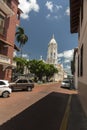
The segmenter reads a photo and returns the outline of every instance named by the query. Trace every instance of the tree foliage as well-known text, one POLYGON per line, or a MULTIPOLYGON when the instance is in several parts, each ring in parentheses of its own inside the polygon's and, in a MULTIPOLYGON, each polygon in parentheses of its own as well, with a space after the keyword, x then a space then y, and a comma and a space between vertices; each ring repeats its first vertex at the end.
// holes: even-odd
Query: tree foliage
POLYGON ((43 77, 45 77, 48 82, 52 76, 56 73, 58 73, 57 67, 56 69, 54 66, 55 65, 49 64, 44 63, 42 60, 34 60, 36 59, 28 61, 26 59, 22 58, 18 57, 20 58, 16 57, 14 59, 17 63, 17 65, 16 72, 20 72, 22 75, 23 73, 25 65, 26 67, 29 71, 31 73, 35 75, 35 80, 37 81, 38 80, 42 81, 43 77))
POLYGON ((30 68, 29 68, 31 73, 35 74, 36 77, 40 80, 42 80, 43 77, 46 77, 47 82, 55 73, 58 73, 57 67, 56 69, 53 65, 44 63, 42 60, 36 61, 38 60, 31 60, 33 61, 29 61, 30 68))
POLYGON ((23 28, 22 27, 18 27, 17 30, 16 34, 14 35, 16 35, 16 39, 19 44, 19 46, 21 53, 21 58, 22 56, 22 49, 25 44, 28 40, 28 37, 25 33, 23 28))
POLYGON ((14 61, 16 61, 16 65, 17 65, 16 69, 16 73, 18 73, 23 74, 24 70, 24 65, 25 67, 27 63, 26 59, 19 57, 14 57, 14 61))

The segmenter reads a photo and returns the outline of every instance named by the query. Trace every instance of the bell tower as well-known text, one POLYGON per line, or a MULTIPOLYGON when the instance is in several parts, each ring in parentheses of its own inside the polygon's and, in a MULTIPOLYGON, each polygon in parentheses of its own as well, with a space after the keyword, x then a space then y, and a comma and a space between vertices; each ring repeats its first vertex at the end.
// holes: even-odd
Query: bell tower
POLYGON ((57 65, 58 64, 58 60, 57 55, 58 57, 57 47, 57 43, 54 37, 54 33, 48 45, 47 59, 47 63, 50 64, 51 64, 57 65))

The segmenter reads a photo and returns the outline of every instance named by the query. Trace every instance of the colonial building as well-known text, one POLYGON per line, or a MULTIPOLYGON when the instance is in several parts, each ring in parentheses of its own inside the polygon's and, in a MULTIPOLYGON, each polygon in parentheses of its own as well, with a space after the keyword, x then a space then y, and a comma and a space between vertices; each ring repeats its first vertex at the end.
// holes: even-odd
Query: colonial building
POLYGON ((70 19, 71 29, 71 33, 78 33, 78 53, 76 53, 78 56, 78 88, 81 102, 86 113, 87 115, 87 101, 86 103, 87 97, 87 68, 86 70, 87 64, 87 0, 70 0, 70 19))
POLYGON ((63 80, 64 73, 63 66, 59 64, 58 63, 58 45, 55 39, 54 35, 53 35, 49 43, 48 44, 47 58, 47 61, 46 61, 48 64, 52 64, 58 69, 58 73, 53 76, 53 80, 55 81, 59 81, 63 80))
POLYGON ((49 43, 48 46, 47 59, 47 63, 57 65, 58 63, 58 59, 57 55, 58 57, 57 47, 57 43, 54 37, 54 36, 53 34, 52 38, 49 43))
POLYGON ((18 8, 18 4, 19 4, 18 0, 0 0, 0 79, 4 79, 11 80, 11 78, 12 68, 16 65, 13 61, 13 53, 15 49, 18 50, 18 49, 15 44, 14 42, 15 38, 16 26, 19 25, 20 17, 21 10, 18 8))

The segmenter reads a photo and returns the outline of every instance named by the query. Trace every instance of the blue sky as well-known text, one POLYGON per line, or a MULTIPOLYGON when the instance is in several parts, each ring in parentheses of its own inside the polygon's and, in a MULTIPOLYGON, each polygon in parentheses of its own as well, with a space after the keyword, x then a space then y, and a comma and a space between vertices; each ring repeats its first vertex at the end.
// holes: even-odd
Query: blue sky
POLYGON ((59 62, 61 62, 61 58, 63 57, 65 63, 67 60, 67 67, 69 67, 68 61, 71 59, 73 50, 73 48, 77 47, 77 41, 78 43, 77 34, 71 34, 70 31, 70 13, 69 4, 69 0, 19 0, 20 2, 20 3, 19 7, 22 9, 23 13, 21 16, 21 20, 20 25, 24 28, 25 32, 29 38, 29 40, 23 48, 23 52, 25 56, 27 56, 31 59, 40 59, 40 56, 42 56, 44 60, 46 60, 47 54, 48 44, 51 39, 53 34, 54 34, 56 40, 58 44, 58 52, 59 62), (68 53, 68 57, 67 55, 68 53), (71 57, 70 56, 71 54, 71 57))

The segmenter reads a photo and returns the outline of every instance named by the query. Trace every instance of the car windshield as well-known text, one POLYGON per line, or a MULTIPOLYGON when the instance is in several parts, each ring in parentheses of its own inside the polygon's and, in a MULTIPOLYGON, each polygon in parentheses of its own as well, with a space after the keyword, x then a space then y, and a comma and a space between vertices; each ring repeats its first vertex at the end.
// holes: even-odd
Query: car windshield
POLYGON ((62 81, 65 83, 70 83, 70 81, 66 80, 62 81))

